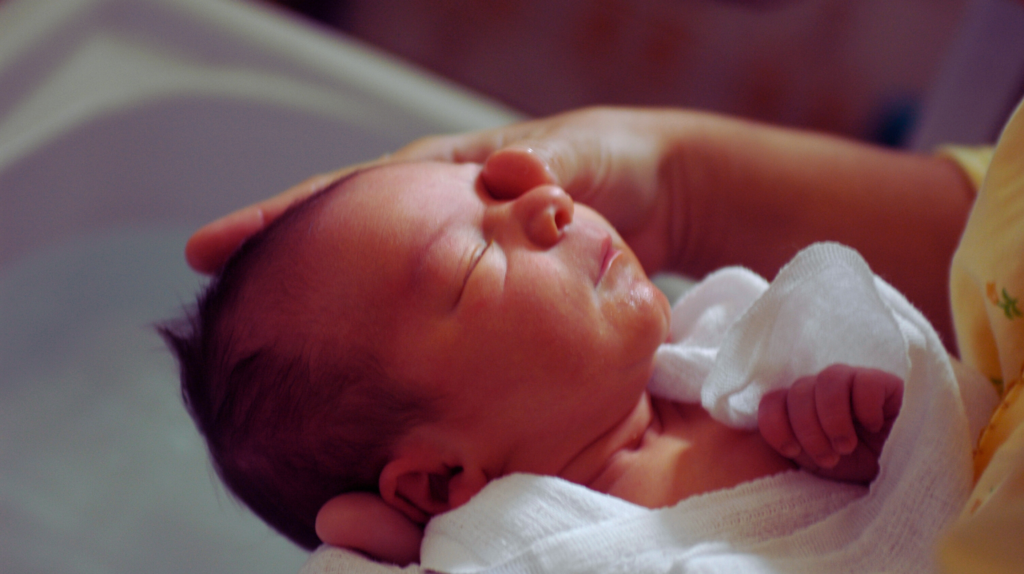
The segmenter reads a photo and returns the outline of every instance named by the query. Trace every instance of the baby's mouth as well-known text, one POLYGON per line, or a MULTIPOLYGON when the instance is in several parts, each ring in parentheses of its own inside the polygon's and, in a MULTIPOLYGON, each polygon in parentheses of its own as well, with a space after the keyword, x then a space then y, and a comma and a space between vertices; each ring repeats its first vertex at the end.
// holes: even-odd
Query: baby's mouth
POLYGON ((615 248, 612 244, 612 239, 610 235, 601 242, 601 262, 595 283, 595 285, 599 284, 602 279, 610 267, 615 258, 621 251, 615 248))

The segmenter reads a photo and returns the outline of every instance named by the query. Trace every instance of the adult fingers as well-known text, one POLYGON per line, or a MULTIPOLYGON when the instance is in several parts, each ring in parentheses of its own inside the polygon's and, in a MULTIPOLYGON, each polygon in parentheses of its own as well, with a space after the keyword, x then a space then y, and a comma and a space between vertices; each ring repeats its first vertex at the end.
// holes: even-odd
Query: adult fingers
POLYGON ((560 185, 565 179, 564 169, 556 169, 564 164, 565 152, 572 157, 574 150, 569 148, 560 153, 552 153, 551 146, 564 147, 557 142, 560 137, 547 133, 533 139, 536 134, 535 121, 501 128, 456 135, 426 137, 408 144, 391 155, 391 159, 405 161, 444 161, 460 163, 475 162, 484 164, 482 179, 489 193, 498 199, 512 199, 539 185, 550 184, 560 185))
POLYGON ((547 118, 517 123, 490 129, 447 135, 439 135, 423 137, 408 144, 391 154, 391 159, 403 161, 439 161, 461 163, 475 162, 482 163, 494 152, 510 145, 534 139, 541 141, 550 138, 556 138, 565 116, 555 116, 547 118))
POLYGON ((265 219, 262 211, 254 206, 250 206, 227 215, 205 225, 194 233, 189 239, 185 248, 185 255, 188 265, 196 271, 205 274, 212 274, 225 264, 230 256, 246 239, 264 227, 265 219))
MULTIPOLYGON (((653 195, 657 178, 656 167, 659 156, 658 139, 644 121, 648 116, 637 111, 591 108, 492 129, 462 134, 422 138, 395 152, 391 158, 403 160, 430 160, 495 164, 485 167, 485 182, 496 197, 514 197, 537 185, 550 183, 562 187, 577 201, 590 205, 611 219, 624 207, 634 205, 649 206, 649 198, 638 196, 638 192, 653 195), (520 177, 524 164, 530 177, 520 177), (531 159, 531 164, 516 163, 525 157, 531 159), (511 164, 514 172, 505 171, 511 164)), ((625 222, 614 222, 618 228, 625 222)))
POLYGON ((404 146, 390 155, 391 159, 401 161, 433 161, 456 162, 476 162, 481 163, 494 151, 502 146, 505 140, 501 130, 487 130, 455 135, 427 136, 414 141, 404 146))
POLYGON ((840 455, 847 455, 854 451, 858 442, 851 409, 851 390, 856 370, 846 365, 832 365, 818 374, 814 395, 818 419, 823 430, 829 439, 833 450, 840 455))
POLYGON ((558 177, 551 169, 549 159, 529 143, 525 142, 496 151, 487 158, 481 174, 485 187, 492 196, 499 199, 512 199, 538 186, 548 184, 559 185, 558 177))
POLYGON ((283 213, 293 204, 322 190, 341 177, 351 172, 387 160, 382 158, 377 160, 343 168, 332 172, 313 176, 268 199, 252 204, 213 221, 203 226, 190 237, 186 245, 185 254, 188 265, 198 272, 206 274, 213 274, 223 266, 231 255, 245 240, 268 225, 283 213))
POLYGON ((367 493, 346 493, 328 501, 318 513, 315 525, 317 535, 325 543, 362 552, 376 559, 404 566, 419 561, 419 552, 423 534, 422 529, 406 517, 403 513, 388 505, 378 495, 367 493))
POLYGON ((491 130, 450 136, 432 136, 415 141, 392 154, 391 159, 406 161, 423 161, 423 160, 484 163, 483 179, 488 191, 497 198, 514 198, 539 185, 548 184, 559 185, 574 195, 575 201, 585 201, 594 184, 593 167, 598 166, 609 155, 600 153, 602 137, 583 137, 577 132, 539 129, 536 122, 491 130))

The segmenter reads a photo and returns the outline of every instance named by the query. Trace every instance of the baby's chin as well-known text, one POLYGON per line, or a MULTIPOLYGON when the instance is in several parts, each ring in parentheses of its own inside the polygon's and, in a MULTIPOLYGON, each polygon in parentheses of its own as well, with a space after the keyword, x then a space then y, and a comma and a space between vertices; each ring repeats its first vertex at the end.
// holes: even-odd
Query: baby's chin
POLYGON ((640 360, 653 363, 653 357, 657 347, 668 339, 670 331, 671 305, 662 291, 650 280, 636 255, 607 219, 594 210, 577 202, 574 207, 574 218, 589 220, 599 224, 611 233, 614 247, 620 250, 618 265, 624 264, 627 270, 624 274, 610 272, 605 279, 610 282, 619 282, 616 286, 604 285, 609 292, 616 292, 620 295, 607 300, 605 311, 608 316, 619 315, 620 327, 637 342, 633 349, 641 350, 640 360))
POLYGON ((639 262, 631 252, 623 252, 620 257, 631 259, 629 266, 633 272, 627 277, 621 276, 614 278, 629 285, 620 285, 620 296, 607 301, 606 314, 616 316, 615 321, 624 341, 628 341, 628 352, 638 364, 653 364, 654 355, 658 347, 669 339, 670 332, 671 306, 665 294, 646 276, 639 262))
POLYGON ((656 321, 654 330, 658 335, 651 339, 656 339, 657 343, 655 349, 663 343, 668 342, 670 338, 671 308, 671 304, 668 300, 667 296, 653 282, 648 279, 649 289, 653 289, 652 297, 656 300, 652 303, 656 306, 658 313, 658 320, 656 321))
MULTIPOLYGON (((671 321, 671 304, 664 292, 660 289, 644 273, 643 287, 637 290, 638 294, 645 299, 644 303, 651 308, 651 315, 648 319, 650 323, 649 327, 650 333, 648 337, 651 345, 650 360, 653 364, 654 353, 660 345, 669 341, 671 331, 670 327, 671 321)), ((637 259, 637 267, 642 267, 637 259)))

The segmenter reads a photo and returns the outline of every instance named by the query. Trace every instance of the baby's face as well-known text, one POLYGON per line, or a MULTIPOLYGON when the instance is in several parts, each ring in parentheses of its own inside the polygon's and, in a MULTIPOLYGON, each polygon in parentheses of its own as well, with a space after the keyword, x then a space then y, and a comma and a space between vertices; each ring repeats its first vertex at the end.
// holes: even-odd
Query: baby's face
POLYGON ((480 449, 494 475, 518 471, 557 475, 577 454, 633 412, 644 392, 655 349, 668 335, 669 303, 648 279, 639 262, 612 227, 594 211, 574 203, 561 189, 550 186, 536 188, 511 201, 495 201, 480 185, 478 164, 412 163, 377 168, 356 175, 326 204, 318 226, 310 230, 309 253, 316 281, 328 286, 321 306, 328 324, 335 315, 339 325, 356 325, 333 333, 339 344, 370 344, 391 376, 442 396, 442 420, 435 424, 453 439, 480 449), (349 303, 347 311, 334 311, 336 303, 349 303))

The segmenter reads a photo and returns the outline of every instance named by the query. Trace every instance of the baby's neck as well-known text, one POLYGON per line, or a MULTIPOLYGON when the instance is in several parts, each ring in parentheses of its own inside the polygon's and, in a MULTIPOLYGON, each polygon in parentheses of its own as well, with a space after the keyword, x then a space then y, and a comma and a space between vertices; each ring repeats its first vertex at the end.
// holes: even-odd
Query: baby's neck
POLYGON ((580 453, 559 473, 560 477, 575 483, 588 486, 605 472, 611 460, 620 452, 638 447, 654 423, 657 414, 652 407, 650 397, 645 391, 639 398, 634 408, 619 422, 589 445, 580 453))
POLYGON ((724 488, 793 468, 792 464, 769 447, 757 432, 732 429, 713 419, 700 405, 674 402, 650 397, 645 392, 631 413, 584 452, 562 473, 562 477, 605 493, 651 508, 670 506, 687 497, 724 488))

